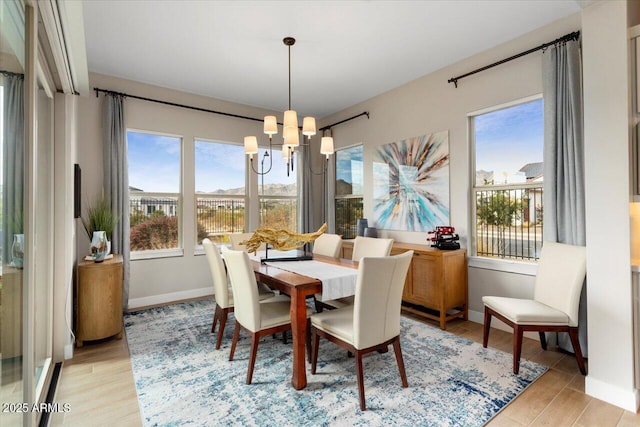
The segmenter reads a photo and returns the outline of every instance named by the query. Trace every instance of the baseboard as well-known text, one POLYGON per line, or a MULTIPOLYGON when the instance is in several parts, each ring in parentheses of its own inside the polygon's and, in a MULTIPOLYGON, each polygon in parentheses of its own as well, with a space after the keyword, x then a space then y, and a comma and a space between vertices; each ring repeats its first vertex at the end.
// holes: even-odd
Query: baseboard
MULTIPOLYGON (((491 323, 491 327, 504 331, 512 333, 514 329, 512 328, 500 320, 492 316, 491 323)), ((469 310, 468 315, 469 320, 475 323, 484 324, 484 313, 471 310, 469 310)), ((539 334, 536 332, 524 332, 523 336, 534 340, 539 341, 539 334)))
POLYGON ((590 396, 596 398, 634 413, 636 413, 640 406, 640 395, 638 390, 625 390, 599 380, 589 375, 585 379, 585 393, 590 396))
POLYGON ((188 299, 198 298, 213 295, 213 291, 212 287, 203 288, 157 295, 147 297, 128 299, 128 310, 151 306, 155 306, 188 299))
POLYGON ((74 346, 73 344, 69 344, 64 346, 64 359, 66 360, 71 359, 73 358, 74 346))

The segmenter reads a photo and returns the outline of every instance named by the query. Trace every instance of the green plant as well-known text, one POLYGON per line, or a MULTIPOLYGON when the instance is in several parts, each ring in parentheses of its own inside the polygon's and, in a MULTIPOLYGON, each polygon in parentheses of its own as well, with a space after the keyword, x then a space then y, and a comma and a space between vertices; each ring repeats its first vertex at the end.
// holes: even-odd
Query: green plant
POLYGON ((112 210, 109 201, 103 195, 93 203, 88 205, 86 211, 86 215, 82 217, 82 223, 90 241, 92 239, 94 231, 106 231, 107 239, 110 240, 116 223, 117 223, 118 219, 117 215, 112 210))

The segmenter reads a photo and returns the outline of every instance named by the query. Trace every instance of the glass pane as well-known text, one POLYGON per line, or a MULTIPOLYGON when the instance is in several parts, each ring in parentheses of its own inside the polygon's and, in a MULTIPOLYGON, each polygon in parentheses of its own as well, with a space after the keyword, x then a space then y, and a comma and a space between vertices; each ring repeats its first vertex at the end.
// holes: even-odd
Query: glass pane
POLYGON ((177 248, 181 246, 179 232, 179 219, 181 147, 182 140, 178 137, 131 131, 127 131, 130 210, 130 245, 131 251, 153 250, 177 248))
POLYGON ((484 114, 474 117, 475 145, 476 185, 501 185, 537 181, 542 181, 543 143, 544 138, 543 105, 542 99, 533 101, 484 114))
POLYGON ((263 150, 261 155, 254 158, 254 164, 258 171, 270 171, 259 178, 260 212, 260 226, 278 229, 297 230, 297 170, 296 166, 298 153, 293 157, 294 170, 287 166, 287 162, 281 150, 273 148, 271 156, 268 150, 263 150))
POLYGON ((230 243, 228 234, 244 232, 245 217, 246 165, 244 150, 242 146, 232 144, 195 140, 195 177, 197 228, 197 245, 206 237, 217 243, 230 243))
POLYGON ((358 146, 336 151, 336 186, 335 195, 358 195, 363 194, 363 146, 358 146))
MULTIPOLYGON (((23 94, 25 49, 24 7, 22 2, 4 2, 0 3, 0 65, 0 137, 1 155, 0 170, 1 202, 2 206, 0 226, 0 256, 2 263, 2 269, 0 277, 0 402, 25 402, 24 389, 24 379, 22 373, 23 354, 22 353, 24 332, 22 327, 23 309, 23 279, 24 239, 23 218, 24 158, 24 98, 23 94)), ((16 411, 2 414, 2 426, 22 426, 22 414, 16 411)))

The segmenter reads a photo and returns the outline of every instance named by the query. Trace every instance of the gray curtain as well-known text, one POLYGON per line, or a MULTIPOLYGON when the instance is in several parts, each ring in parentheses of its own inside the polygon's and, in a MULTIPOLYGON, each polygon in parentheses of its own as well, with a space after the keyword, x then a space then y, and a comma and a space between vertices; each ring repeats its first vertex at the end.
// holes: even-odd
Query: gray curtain
MULTIPOLYGON (((545 132, 544 139, 544 236, 545 240, 583 246, 586 244, 585 230, 584 148, 583 131, 582 73, 579 41, 570 41, 547 49, 543 55, 543 85, 545 132)), ((587 357, 587 335, 586 288, 583 284, 580 304, 579 323, 579 336, 583 355, 587 357)), ((558 345, 568 351, 573 351, 568 334, 558 334, 558 345)))
POLYGON ((129 236, 129 193, 126 130, 124 118, 123 96, 114 94, 107 94, 104 98, 104 108, 103 112, 104 120, 103 126, 104 134, 103 156, 104 168, 104 191, 110 201, 113 210, 119 218, 112 236, 112 252, 122 254, 124 263, 123 268, 124 272, 123 283, 123 308, 126 309, 128 305, 129 287, 130 253, 129 236))
POLYGON ((298 182, 301 184, 298 188, 298 197, 300 209, 298 217, 299 225, 299 232, 305 233, 314 231, 314 199, 316 196, 313 190, 313 184, 312 175, 309 170, 310 162, 310 156, 309 147, 301 145, 299 147, 299 153, 296 157, 297 164, 298 182))
POLYGON ((2 264, 9 264, 11 260, 11 250, 14 234, 23 234, 23 202, 24 180, 24 105, 23 86, 24 78, 22 74, 3 73, 0 77, 4 92, 3 99, 3 136, 4 140, 3 149, 3 172, 2 231, 2 264))

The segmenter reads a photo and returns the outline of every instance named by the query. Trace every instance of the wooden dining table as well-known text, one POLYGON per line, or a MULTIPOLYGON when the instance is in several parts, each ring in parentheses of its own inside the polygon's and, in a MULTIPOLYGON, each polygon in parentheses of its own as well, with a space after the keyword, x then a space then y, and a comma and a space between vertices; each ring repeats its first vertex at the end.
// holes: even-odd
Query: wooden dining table
MULTIPOLYGON (((293 358, 292 385, 297 390, 305 388, 307 384, 305 347, 307 330, 306 303, 306 297, 322 292, 322 282, 317 279, 288 271, 256 261, 252 260, 253 267, 257 280, 291 297, 290 311, 291 315, 293 350, 293 358)), ((313 260, 346 267, 357 268, 359 263, 350 260, 314 255, 313 260)))

